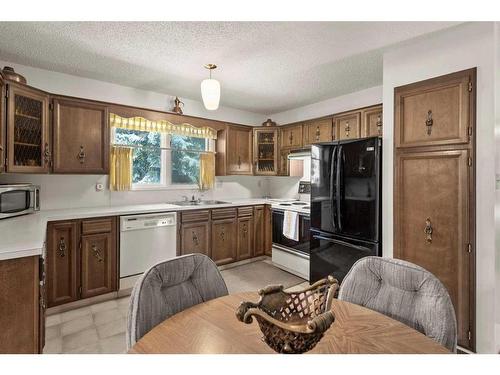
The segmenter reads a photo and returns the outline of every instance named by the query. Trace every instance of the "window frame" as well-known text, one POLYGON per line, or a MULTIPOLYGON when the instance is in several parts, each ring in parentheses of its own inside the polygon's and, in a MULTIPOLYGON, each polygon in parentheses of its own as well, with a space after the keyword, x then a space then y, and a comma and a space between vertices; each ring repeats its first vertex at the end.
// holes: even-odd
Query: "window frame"
MULTIPOLYGON (((160 161, 161 166, 160 169, 160 184, 132 183, 131 190, 134 191, 144 191, 167 190, 199 190, 198 184, 173 184, 172 181, 172 167, 171 169, 172 161, 171 154, 173 150, 169 149, 171 145, 171 134, 164 133, 160 133, 161 160, 160 161)), ((210 152, 214 152, 215 146, 215 140, 211 139, 205 138, 205 151, 210 152)), ((116 128, 112 128, 111 140, 115 143, 116 128)), ((184 150, 175 150, 179 152, 184 150)))

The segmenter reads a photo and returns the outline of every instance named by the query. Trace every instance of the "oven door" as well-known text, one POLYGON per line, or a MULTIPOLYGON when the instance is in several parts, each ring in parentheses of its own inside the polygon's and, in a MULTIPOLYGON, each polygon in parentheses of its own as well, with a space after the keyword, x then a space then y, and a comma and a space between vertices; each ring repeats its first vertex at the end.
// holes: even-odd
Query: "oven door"
POLYGON ((0 188, 0 219, 27 214, 39 210, 39 188, 36 186, 17 186, 13 187, 8 187, 0 188))
POLYGON ((278 210, 272 210, 272 238, 273 244, 305 254, 309 254, 310 224, 310 219, 308 215, 299 214, 299 241, 295 241, 288 238, 283 235, 284 211, 278 210))

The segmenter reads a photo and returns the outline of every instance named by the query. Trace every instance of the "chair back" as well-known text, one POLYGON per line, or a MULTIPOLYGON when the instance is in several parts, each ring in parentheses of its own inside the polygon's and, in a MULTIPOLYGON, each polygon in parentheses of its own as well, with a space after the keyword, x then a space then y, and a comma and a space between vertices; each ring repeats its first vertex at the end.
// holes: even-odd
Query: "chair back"
POLYGON ((454 352, 456 351, 457 339, 457 326, 455 312, 451 299, 445 287, 433 274, 421 267, 409 262, 397 259, 376 257, 371 256, 360 259, 353 266, 342 282, 339 292, 339 299, 357 304, 382 313, 407 325, 419 331, 454 352))
POLYGON ((164 261, 155 265, 145 272, 135 285, 130 298, 126 332, 127 348, 130 349, 137 341, 154 327, 173 315, 194 305, 228 294, 226 285, 215 263, 207 256, 200 254, 189 254, 164 261))

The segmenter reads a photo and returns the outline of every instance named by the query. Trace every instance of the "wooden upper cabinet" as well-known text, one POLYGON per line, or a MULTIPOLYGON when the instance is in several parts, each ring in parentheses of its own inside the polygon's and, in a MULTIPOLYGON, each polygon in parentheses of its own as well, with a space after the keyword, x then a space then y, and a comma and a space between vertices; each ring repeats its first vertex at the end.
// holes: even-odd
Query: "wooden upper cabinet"
POLYGON ((253 142, 254 146, 253 150, 254 162, 254 175, 277 175, 279 167, 278 164, 279 153, 278 146, 279 130, 275 127, 265 127, 261 128, 257 128, 253 130, 253 142))
POLYGON ((472 89, 475 84, 475 68, 400 87, 395 89, 395 147, 412 147, 430 145, 464 144, 469 142, 469 128, 471 131, 471 119, 474 115, 471 109, 475 98, 472 89))
POLYGON ((50 222, 47 227, 47 262, 46 266, 47 276, 47 297, 48 307, 59 305, 79 299, 78 290, 80 284, 78 279, 79 269, 79 241, 78 226, 76 221, 68 221, 66 222, 50 222))
POLYGON ((280 144, 282 149, 287 148, 293 149, 294 148, 301 148, 303 139, 302 132, 302 124, 290 125, 280 127, 280 144))
POLYGON ((243 174, 244 175, 252 175, 252 128, 248 127, 239 127, 229 126, 228 128, 227 151, 227 168, 228 174, 237 175, 243 174))
POLYGON ((332 122, 332 118, 325 118, 327 119, 312 120, 314 121, 306 122, 303 126, 303 146, 309 146, 314 143, 323 142, 331 142, 334 138, 332 122))
POLYGON ((88 101, 63 98, 54 98, 53 103, 53 119, 54 159, 53 172, 57 173, 100 174, 107 174, 109 170, 109 138, 108 111, 106 106, 88 101))
POLYGON ((81 236, 81 298, 86 298, 111 292, 116 290, 117 279, 116 240, 116 231, 111 232, 88 235, 81 236))
POLYGON ((0 173, 4 172, 5 166, 5 125, 4 121, 5 115, 5 87, 3 79, 0 73, 0 173))
POLYGON ((395 257, 420 265, 438 277, 448 290, 457 315, 459 345, 470 347, 468 336, 470 315, 469 307, 472 302, 470 292, 470 256, 467 245, 472 242, 470 231, 471 204, 469 195, 470 169, 468 164, 469 150, 465 149, 439 150, 415 152, 400 152, 396 154, 394 238, 394 251, 395 257))
POLYGON ((362 110, 362 137, 369 137, 382 136, 383 114, 382 105, 372 107, 368 108, 362 110))
POLYGON ((344 113, 333 118, 334 124, 336 131, 336 139, 342 140, 343 139, 353 139, 361 137, 361 114, 358 110, 354 112, 344 113))
POLYGON ((45 173, 49 172, 52 160, 51 153, 51 146, 49 134, 49 95, 46 93, 27 86, 9 82, 7 85, 7 111, 7 171, 18 173, 45 173))

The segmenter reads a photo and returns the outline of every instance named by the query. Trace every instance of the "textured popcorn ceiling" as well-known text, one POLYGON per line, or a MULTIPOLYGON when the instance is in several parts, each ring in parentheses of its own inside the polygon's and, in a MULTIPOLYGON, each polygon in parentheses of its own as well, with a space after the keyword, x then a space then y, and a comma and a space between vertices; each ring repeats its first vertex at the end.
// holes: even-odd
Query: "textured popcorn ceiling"
POLYGON ((264 114, 276 113, 377 85, 382 84, 382 55, 384 47, 457 24, 448 22, 152 22, 148 23, 124 22, 0 22, 0 59, 31 66, 168 94, 200 100, 200 81, 208 76, 203 64, 216 63, 219 67, 212 75, 222 83, 221 105, 264 114))

